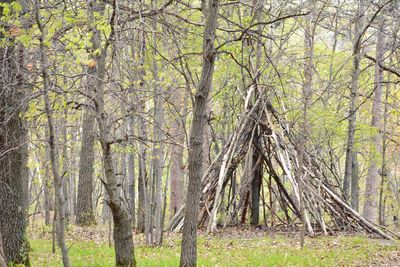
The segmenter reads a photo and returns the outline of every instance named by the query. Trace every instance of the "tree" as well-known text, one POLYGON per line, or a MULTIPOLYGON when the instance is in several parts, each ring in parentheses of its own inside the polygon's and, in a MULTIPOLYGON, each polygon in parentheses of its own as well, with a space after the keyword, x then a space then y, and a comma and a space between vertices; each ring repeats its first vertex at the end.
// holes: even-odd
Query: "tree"
POLYGON ((360 69, 360 65, 362 57, 362 40, 364 32, 364 19, 365 7, 364 0, 357 1, 358 5, 355 21, 355 28, 352 58, 353 56, 353 62, 351 80, 350 97, 348 119, 347 141, 346 156, 343 184, 344 197, 349 201, 351 200, 351 204, 353 208, 358 209, 358 187, 357 158, 357 153, 355 149, 356 114, 356 106, 359 83, 360 69))
POLYGON ((48 140, 50 159, 54 183, 53 181, 56 201, 57 222, 57 235, 58 241, 62 254, 62 259, 64 267, 69 267, 71 266, 68 255, 68 251, 65 239, 65 228, 66 224, 65 211, 65 199, 63 187, 64 181, 63 175, 60 175, 60 170, 58 161, 59 149, 55 132, 55 128, 53 116, 53 110, 50 101, 50 77, 47 70, 48 66, 47 56, 47 48, 45 41, 47 32, 46 25, 41 21, 40 8, 40 0, 35 0, 35 18, 40 34, 39 40, 40 42, 39 46, 40 52, 41 75, 43 82, 45 109, 47 119, 49 139, 48 140))
MULTIPOLYGON (((76 221, 78 225, 90 225, 96 222, 95 219, 92 203, 93 191, 94 153, 95 129, 95 115, 92 106, 92 92, 94 87, 98 81, 96 80, 101 79, 96 70, 96 63, 88 66, 86 78, 85 91, 88 97, 87 100, 87 104, 83 112, 82 131, 81 148, 80 153, 78 189, 77 200, 77 213, 76 221)), ((93 62, 97 62, 98 58, 94 55, 94 51, 101 49, 99 42, 100 38, 100 32, 94 27, 89 27, 92 36, 91 41, 91 50, 90 57, 93 62)), ((104 9, 104 4, 92 4, 92 9, 88 12, 97 12, 101 14, 104 9)), ((88 23, 94 23, 92 20, 88 23)))
MULTIPOLYGON (((93 176, 94 154, 94 131, 95 117, 92 110, 89 108, 85 108, 83 114, 81 148, 80 152, 78 190, 77 196, 76 219, 76 224, 88 226, 96 222, 94 216, 92 194, 93 196, 93 176)), ((87 77, 87 87, 91 87, 95 78, 87 77)), ((94 69, 93 67, 88 69, 88 73, 93 73, 94 69)))
POLYGON ((209 93, 211 87, 216 55, 214 44, 216 32, 219 4, 219 0, 209 0, 208 4, 206 21, 203 39, 203 57, 201 77, 199 83, 195 96, 193 112, 193 119, 190 134, 189 157, 188 167, 189 171, 189 178, 185 204, 186 204, 185 215, 182 236, 180 266, 185 267, 196 266, 197 262, 197 219, 198 213, 203 170, 203 157, 202 146, 206 121, 204 114, 209 93))
POLYGON ((383 16, 380 20, 376 36, 376 56, 375 69, 374 92, 371 126, 374 132, 371 139, 372 144, 370 154, 370 165, 368 171, 368 175, 366 180, 365 199, 363 210, 363 214, 365 218, 373 222, 378 222, 378 197, 377 193, 379 190, 378 186, 379 184, 379 175, 380 159, 382 156, 382 142, 381 125, 383 113, 382 103, 383 87, 383 70, 385 46, 384 26, 386 22, 383 16))
MULTIPOLYGON (((4 46, 0 47, 0 73, 1 77, 0 82, 0 186, 0 231, 2 238, 5 260, 9 263, 29 265, 28 248, 26 233, 26 229, 27 219, 26 220, 28 178, 27 159, 27 130, 24 115, 27 103, 26 99, 30 88, 26 82, 26 73, 23 65, 25 61, 24 47, 15 40, 12 34, 4 34, 4 32, 12 33, 12 29, 16 30, 18 26, 9 25, 0 34, 0 39, 4 42, 4 46)), ((1 1, 0 15, 3 20, 3 7, 7 5, 12 1, 1 1)))
MULTIPOLYGON (((116 15, 117 10, 114 2, 112 14, 110 19, 111 31, 103 46, 101 46, 100 34, 95 34, 96 38, 92 40, 94 42, 93 47, 98 47, 99 49, 93 51, 96 55, 95 65, 96 67, 94 75, 96 79, 92 89, 93 99, 93 103, 95 107, 95 114, 99 132, 98 139, 101 145, 102 159, 105 176, 105 181, 103 181, 108 197, 107 203, 111 210, 113 221, 113 234, 116 263, 117 266, 136 266, 134 254, 134 248, 131 227, 127 211, 124 206, 119 193, 118 184, 118 180, 115 173, 115 167, 112 152, 112 145, 113 141, 110 129, 110 120, 105 109, 104 94, 104 86, 103 81, 106 74, 106 67, 107 51, 113 42, 115 37, 116 15)), ((100 13, 96 12, 99 4, 91 2, 89 6, 90 19, 92 23, 93 31, 99 31, 96 27, 96 16, 100 13)))

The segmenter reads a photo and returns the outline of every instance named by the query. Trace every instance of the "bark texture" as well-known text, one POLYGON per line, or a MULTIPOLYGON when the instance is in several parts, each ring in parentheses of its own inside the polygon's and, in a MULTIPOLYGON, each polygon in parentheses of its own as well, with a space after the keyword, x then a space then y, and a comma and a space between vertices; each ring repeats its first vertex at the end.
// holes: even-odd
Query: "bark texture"
POLYGON ((7 267, 6 259, 5 257, 3 245, 1 231, 0 234, 0 267, 7 267))
POLYGON ((189 150, 189 177, 188 188, 186 196, 186 206, 182 237, 181 253, 180 266, 196 266, 197 262, 197 221, 201 188, 201 181, 203 173, 203 155, 202 146, 204 135, 204 131, 206 123, 206 119, 204 115, 207 101, 212 82, 216 54, 214 46, 215 35, 217 24, 219 0, 210 0, 208 5, 205 29, 203 43, 203 53, 202 72, 195 98, 193 114, 193 119, 191 128, 189 150))
POLYGON ((82 139, 80 155, 79 170, 78 191, 77 196, 76 219, 76 224, 84 226, 87 226, 95 223, 92 200, 93 188, 93 175, 94 153, 94 127, 95 117, 92 110, 86 109, 85 108, 83 116, 82 139))
MULTIPOLYGON (((29 265, 28 250, 26 235, 26 214, 28 173, 26 165, 27 161, 27 132, 23 117, 26 101, 25 97, 28 89, 24 83, 24 75, 18 65, 23 63, 23 49, 13 44, 13 39, 8 39, 4 41, 8 44, 0 48, 0 158, 0 232, 2 236, 3 248, 5 259, 8 263, 22 264, 29 265)), ((3 41, 5 37, 0 32, 0 37, 3 41)), ((4 11, 0 7, 0 17, 4 11)), ((8 3, 11 1, 1 1, 0 3, 8 3)))

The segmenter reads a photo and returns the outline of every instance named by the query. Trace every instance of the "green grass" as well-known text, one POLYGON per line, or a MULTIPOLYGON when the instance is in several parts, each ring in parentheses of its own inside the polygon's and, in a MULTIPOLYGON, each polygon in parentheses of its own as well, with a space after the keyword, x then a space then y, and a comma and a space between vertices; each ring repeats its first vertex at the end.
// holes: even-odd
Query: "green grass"
MULTIPOLYGON (((381 262, 378 260, 385 260, 387 256, 399 250, 399 245, 395 243, 391 244, 383 244, 381 240, 369 239, 365 237, 353 236, 306 238, 306 248, 299 248, 297 239, 278 235, 270 236, 243 238, 245 237, 211 237, 203 236, 199 238, 198 266, 205 266, 338 266, 363 266, 381 262)), ((87 242, 80 240, 75 241, 70 238, 68 242, 70 259, 73 266, 114 266, 114 252, 112 247, 110 248, 105 241, 93 241, 87 242)), ((136 246, 135 253, 138 266, 178 266, 179 262, 180 249, 179 245, 180 235, 166 237, 163 247, 151 247, 143 245, 140 237, 136 237, 138 245, 136 246)), ((62 266, 60 253, 51 254, 51 240, 36 237, 30 240, 31 248, 31 260, 33 266, 62 266)))

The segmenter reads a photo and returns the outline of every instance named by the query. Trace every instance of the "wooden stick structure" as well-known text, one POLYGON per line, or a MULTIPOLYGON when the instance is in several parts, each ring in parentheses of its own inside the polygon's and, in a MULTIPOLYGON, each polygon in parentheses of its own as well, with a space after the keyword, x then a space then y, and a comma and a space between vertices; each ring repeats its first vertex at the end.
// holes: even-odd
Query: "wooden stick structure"
MULTIPOLYGON (((251 183, 258 168, 263 168, 263 177, 268 176, 271 180, 271 184, 266 191, 275 203, 263 204, 270 213, 270 217, 284 225, 289 226, 304 222, 309 236, 320 234, 328 235, 337 231, 364 231, 381 236, 386 239, 397 239, 399 236, 385 228, 368 221, 349 205, 342 195, 341 188, 336 179, 329 177, 317 157, 309 149, 305 153, 302 166, 299 166, 298 156, 299 150, 296 139, 285 120, 277 111, 264 95, 260 95, 253 106, 248 105, 239 120, 236 129, 232 134, 215 159, 204 173, 202 181, 203 187, 198 222, 200 226, 206 226, 209 233, 216 229, 218 218, 217 214, 223 214, 219 220, 222 226, 234 225, 246 218, 249 191, 251 183), (232 187, 236 187, 235 180, 231 178, 241 172, 237 170, 242 164, 246 165, 246 155, 251 147, 259 157, 257 161, 253 163, 251 174, 240 179, 240 186, 232 193, 232 187), (225 189, 230 191, 230 197, 221 209, 225 189), (304 213, 300 209, 300 197, 304 204, 304 213), (255 134, 257 128, 261 134, 257 136, 255 134), (304 220, 301 220, 301 214, 304 214, 304 220), (298 172, 299 168, 303 168, 302 172, 298 172)), ((171 220, 167 230, 180 231, 183 224, 184 207, 182 207, 171 220)))

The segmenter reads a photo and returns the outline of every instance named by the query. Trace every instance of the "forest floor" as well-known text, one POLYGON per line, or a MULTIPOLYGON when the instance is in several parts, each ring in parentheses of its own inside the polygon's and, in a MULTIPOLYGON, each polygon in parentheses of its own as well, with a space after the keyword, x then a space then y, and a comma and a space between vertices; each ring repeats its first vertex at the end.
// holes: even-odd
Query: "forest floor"
MULTIPOLYGON (((212 235, 206 235, 201 232, 198 242, 198 266, 320 266, 400 266, 400 243, 358 235, 345 235, 322 237, 306 238, 304 248, 300 250, 298 234, 292 232, 288 233, 266 230, 258 230, 247 228, 230 228, 212 235)), ((114 251, 109 242, 109 233, 106 226, 100 225, 87 228, 82 228, 74 226, 68 226, 67 240, 70 259, 73 267, 82 266, 114 266, 114 251)), ((134 235, 135 243, 135 254, 138 266, 179 266, 180 242, 181 235, 176 233, 165 233, 163 247, 151 247, 144 244, 143 235, 134 235)), ((32 266, 62 266, 60 253, 57 247, 56 253, 52 254, 52 247, 51 228, 37 222, 29 227, 29 238, 32 251, 30 255, 32 266)))

